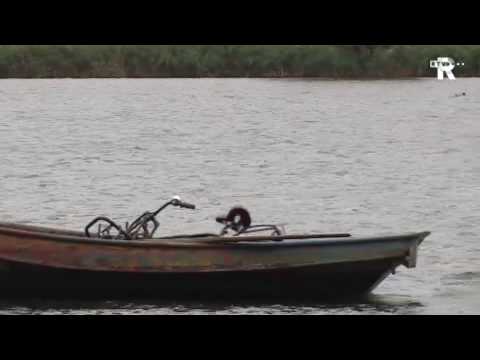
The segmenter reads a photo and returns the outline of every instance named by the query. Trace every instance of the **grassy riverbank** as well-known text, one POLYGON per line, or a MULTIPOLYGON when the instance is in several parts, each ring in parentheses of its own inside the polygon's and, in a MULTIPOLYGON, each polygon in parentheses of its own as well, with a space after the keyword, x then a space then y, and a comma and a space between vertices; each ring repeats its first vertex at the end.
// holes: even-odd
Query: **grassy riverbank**
POLYGON ((43 78, 66 77, 72 78, 109 77, 321 77, 344 78, 391 78, 436 76, 436 72, 429 68, 429 60, 441 56, 448 56, 465 63, 465 66, 456 68, 455 73, 461 76, 480 76, 480 45, 0 45, 0 78, 43 78))

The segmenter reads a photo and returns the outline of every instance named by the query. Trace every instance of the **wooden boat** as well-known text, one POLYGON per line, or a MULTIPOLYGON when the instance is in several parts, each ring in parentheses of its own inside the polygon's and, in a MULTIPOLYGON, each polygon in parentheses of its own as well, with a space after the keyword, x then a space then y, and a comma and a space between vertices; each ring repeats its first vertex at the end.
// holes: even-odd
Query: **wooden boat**
MULTIPOLYGON (((52 228, 6 223, 0 223, 0 296, 17 296, 110 297, 153 296, 164 298, 264 298, 277 297, 298 299, 325 297, 354 296, 367 294, 399 266, 416 267, 417 248, 429 233, 423 232, 393 236, 365 237, 359 238, 344 234, 287 235, 278 233, 265 236, 251 235, 245 230, 253 228, 249 223, 242 234, 201 234, 129 239, 101 237, 102 231, 93 236, 87 232, 61 230, 52 228)), ((157 212, 145 215, 152 221, 157 212)))

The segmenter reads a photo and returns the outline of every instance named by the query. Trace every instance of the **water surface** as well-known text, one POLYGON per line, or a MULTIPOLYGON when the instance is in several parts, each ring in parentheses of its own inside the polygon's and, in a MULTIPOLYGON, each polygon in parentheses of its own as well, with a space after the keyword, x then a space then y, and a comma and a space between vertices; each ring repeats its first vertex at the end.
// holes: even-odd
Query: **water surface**
POLYGON ((80 229, 96 215, 108 215, 122 222, 129 220, 146 210, 154 209, 176 194, 197 205, 197 211, 170 209, 160 216, 162 234, 220 230, 213 218, 238 203, 249 208, 255 222, 286 223, 288 232, 349 232, 356 235, 433 231, 420 248, 417 269, 399 268, 397 274, 386 279, 367 301, 352 304, 170 303, 151 301, 55 302, 37 299, 18 301, 0 300, 0 313, 148 314, 444 314, 480 313, 480 97, 480 79, 461 79, 441 82, 434 79, 391 81, 357 81, 218 79, 63 80, 0 80, 0 220, 80 229), (454 97, 465 91, 467 96, 454 97))

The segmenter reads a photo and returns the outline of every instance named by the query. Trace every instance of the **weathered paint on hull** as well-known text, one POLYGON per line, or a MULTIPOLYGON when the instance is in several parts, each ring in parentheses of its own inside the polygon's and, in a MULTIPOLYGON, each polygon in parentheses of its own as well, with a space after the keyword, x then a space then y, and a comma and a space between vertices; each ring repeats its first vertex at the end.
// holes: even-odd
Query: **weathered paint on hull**
POLYGON ((423 239, 420 234, 385 238, 328 240, 311 240, 258 243, 219 245, 196 243, 186 243, 179 240, 168 243, 160 242, 138 242, 114 241, 106 242, 64 237, 59 239, 38 236, 34 233, 18 234, 0 233, 0 260, 36 265, 75 270, 155 273, 160 272, 171 273, 186 272, 247 271, 273 269, 351 262, 372 261, 387 258, 407 258, 423 239))

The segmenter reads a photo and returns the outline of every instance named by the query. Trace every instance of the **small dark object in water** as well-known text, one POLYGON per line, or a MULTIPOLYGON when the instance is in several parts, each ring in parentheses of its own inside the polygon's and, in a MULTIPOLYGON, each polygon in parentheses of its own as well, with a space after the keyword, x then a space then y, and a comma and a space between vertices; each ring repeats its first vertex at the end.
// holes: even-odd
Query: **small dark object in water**
POLYGON ((462 92, 462 93, 455 94, 454 97, 457 97, 466 96, 466 92, 462 92))

